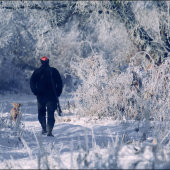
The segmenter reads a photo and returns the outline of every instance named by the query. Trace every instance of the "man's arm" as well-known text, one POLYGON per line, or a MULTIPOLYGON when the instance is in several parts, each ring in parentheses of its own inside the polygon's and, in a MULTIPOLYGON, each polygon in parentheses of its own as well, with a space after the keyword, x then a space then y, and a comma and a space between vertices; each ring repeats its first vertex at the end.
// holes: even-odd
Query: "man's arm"
POLYGON ((55 74, 55 81, 57 85, 56 92, 57 90, 57 96, 59 97, 61 95, 63 87, 63 83, 60 75, 57 69, 53 69, 56 70, 53 72, 55 72, 54 76, 55 74))
POLYGON ((37 95, 37 89, 36 85, 37 83, 37 79, 35 73, 35 71, 34 71, 31 77, 30 81, 30 85, 31 91, 35 94, 33 95, 37 95))

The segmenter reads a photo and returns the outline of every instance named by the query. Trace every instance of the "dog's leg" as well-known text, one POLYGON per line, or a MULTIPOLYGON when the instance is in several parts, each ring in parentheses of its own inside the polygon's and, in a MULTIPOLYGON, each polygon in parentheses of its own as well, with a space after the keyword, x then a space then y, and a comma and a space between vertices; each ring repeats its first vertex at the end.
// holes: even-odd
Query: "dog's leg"
POLYGON ((16 121, 16 116, 17 118, 16 113, 16 112, 13 112, 13 120, 16 121))
POLYGON ((10 115, 10 119, 14 118, 13 117, 13 110, 11 110, 10 115))

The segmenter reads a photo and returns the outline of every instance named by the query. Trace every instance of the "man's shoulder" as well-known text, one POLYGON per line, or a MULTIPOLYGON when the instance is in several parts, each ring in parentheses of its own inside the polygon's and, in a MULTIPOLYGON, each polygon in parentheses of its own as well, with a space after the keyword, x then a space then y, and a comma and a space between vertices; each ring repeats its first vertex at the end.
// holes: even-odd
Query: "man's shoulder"
POLYGON ((36 68, 34 71, 34 73, 36 73, 40 71, 40 68, 36 68))
POLYGON ((37 76, 42 73, 43 69, 40 67, 41 68, 36 68, 33 72, 34 75, 37 76))
POLYGON ((59 71, 55 68, 53 67, 49 67, 53 70, 52 71, 57 72, 59 71))

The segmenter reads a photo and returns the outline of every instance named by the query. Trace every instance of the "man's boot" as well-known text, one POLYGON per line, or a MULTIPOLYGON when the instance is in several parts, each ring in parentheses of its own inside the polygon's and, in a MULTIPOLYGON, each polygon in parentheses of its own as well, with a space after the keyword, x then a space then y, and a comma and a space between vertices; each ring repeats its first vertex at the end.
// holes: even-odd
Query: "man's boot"
POLYGON ((52 131, 54 126, 55 120, 51 119, 48 119, 47 126, 47 136, 55 137, 52 135, 52 131))
POLYGON ((39 121, 42 127, 42 130, 41 135, 45 135, 47 133, 46 128, 46 117, 39 117, 39 121))

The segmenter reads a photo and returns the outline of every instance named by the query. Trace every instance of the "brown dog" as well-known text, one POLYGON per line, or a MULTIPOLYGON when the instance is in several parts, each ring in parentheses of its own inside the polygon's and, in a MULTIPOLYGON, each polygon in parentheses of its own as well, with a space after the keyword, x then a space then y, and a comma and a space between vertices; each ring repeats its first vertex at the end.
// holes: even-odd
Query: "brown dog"
POLYGON ((21 118, 20 106, 24 105, 20 103, 10 103, 15 107, 12 108, 10 112, 11 114, 10 120, 11 119, 12 119, 13 116, 13 120, 16 121, 17 117, 20 115, 21 118))

